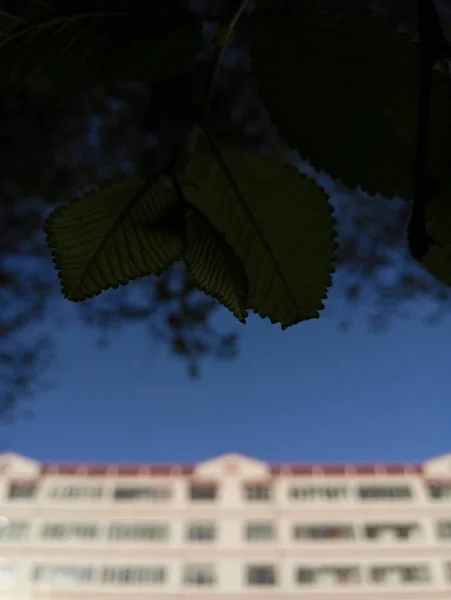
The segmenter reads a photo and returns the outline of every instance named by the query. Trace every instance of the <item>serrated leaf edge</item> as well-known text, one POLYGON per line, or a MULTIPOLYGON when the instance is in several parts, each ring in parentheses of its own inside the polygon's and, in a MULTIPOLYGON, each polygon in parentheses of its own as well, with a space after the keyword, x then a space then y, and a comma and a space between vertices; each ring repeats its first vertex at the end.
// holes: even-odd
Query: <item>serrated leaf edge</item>
MULTIPOLYGON (((68 292, 68 284, 64 275, 59 266, 62 254, 57 251, 54 237, 51 230, 52 223, 57 216, 63 212, 87 197, 102 190, 98 189, 96 190, 91 190, 85 194, 75 199, 67 205, 56 207, 46 219, 43 227, 48 247, 51 248, 52 262, 57 272, 62 292, 65 298, 76 303, 91 299, 110 289, 116 289, 138 279, 154 275, 157 277, 168 270, 182 258, 184 250, 183 248, 179 258, 175 259, 168 267, 156 271, 142 272, 135 276, 119 280, 115 285, 100 286, 99 292, 87 294, 82 297, 75 297, 68 292)), ((136 194, 136 198, 130 200, 130 204, 127 207, 127 212, 132 205, 140 199, 141 195, 136 194)), ((142 194, 145 194, 147 190, 143 190, 142 194)))
MULTIPOLYGON (((244 303, 244 318, 240 318, 235 311, 230 309, 226 304, 217 297, 213 295, 206 290, 205 286, 201 285, 197 279, 193 274, 192 271, 184 258, 182 257, 188 273, 192 280, 200 291, 217 301, 221 305, 234 315, 238 321, 245 325, 248 315, 248 309, 246 301, 244 303)), ((247 273, 242 262, 232 247, 228 243, 224 235, 218 230, 216 228, 200 210, 193 207, 192 206, 192 210, 196 210, 198 212, 210 223, 211 227, 215 229, 218 235, 222 237, 223 244, 226 244, 230 251, 232 252, 236 259, 241 265, 245 273, 247 280, 249 280, 247 273)))

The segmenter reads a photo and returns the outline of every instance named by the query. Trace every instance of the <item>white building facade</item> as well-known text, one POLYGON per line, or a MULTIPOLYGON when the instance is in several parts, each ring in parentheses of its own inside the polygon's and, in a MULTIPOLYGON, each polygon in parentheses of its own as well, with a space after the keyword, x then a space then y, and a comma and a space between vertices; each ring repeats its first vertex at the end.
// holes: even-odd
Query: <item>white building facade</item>
POLYGON ((451 600, 451 454, 419 464, 389 465, 273 465, 238 454, 225 455, 193 465, 139 465, 45 464, 16 454, 0 454, 0 600, 107 600, 124 596, 139 599, 181 599, 186 597, 258 599, 268 595, 279 599, 414 600, 451 600))

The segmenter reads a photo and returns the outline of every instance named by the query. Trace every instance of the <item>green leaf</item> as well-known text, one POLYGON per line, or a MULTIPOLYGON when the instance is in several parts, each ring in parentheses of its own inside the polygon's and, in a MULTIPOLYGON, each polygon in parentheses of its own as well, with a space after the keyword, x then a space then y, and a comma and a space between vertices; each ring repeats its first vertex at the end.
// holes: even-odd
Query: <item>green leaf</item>
POLYGON ((64 296, 73 301, 81 301, 92 297, 104 290, 126 284, 131 280, 153 274, 158 275, 169 268, 174 262, 181 258, 185 245, 183 232, 179 226, 172 228, 166 223, 164 227, 154 227, 169 211, 173 211, 178 201, 175 192, 165 185, 156 182, 146 192, 142 181, 124 180, 87 195, 67 206, 59 207, 48 217, 45 226, 48 244, 53 252, 53 259, 59 275, 64 296))
POLYGON ((247 316, 246 304, 248 288, 248 280, 244 268, 237 256, 226 242, 222 234, 212 226, 210 222, 198 210, 189 210, 186 225, 187 247, 184 255, 184 259, 189 275, 197 287, 217 300, 231 311, 240 322, 245 323, 247 316))
POLYGON ((317 318, 327 294, 327 287, 331 285, 332 261, 334 249, 334 219, 325 192, 293 168, 231 146, 220 153, 234 179, 232 184, 218 161, 210 154, 200 153, 187 168, 183 187, 187 200, 204 214, 214 227, 221 232, 244 266, 249 282, 248 306, 263 317, 269 317, 273 323, 278 322, 285 328, 306 319, 317 318))
POLYGON ((0 87, 11 89, 25 89, 33 93, 56 94, 82 91, 87 88, 101 84, 109 85, 136 80, 151 81, 169 77, 181 72, 203 44, 200 24, 186 16, 187 0, 171 0, 164 3, 164 7, 158 7, 133 0, 89 0, 39 3, 41 10, 29 17, 26 11, 30 3, 22 1, 16 3, 11 14, 6 16, 1 29, 7 33, 0 38, 0 66, 2 74, 0 87))
MULTIPOLYGON (((359 186, 371 194, 379 193, 388 197, 399 196, 410 200, 414 194, 413 167, 415 154, 419 64, 419 45, 400 33, 382 18, 365 11, 349 11, 338 21, 324 15, 320 4, 312 0, 260 0, 254 13, 251 54, 262 100, 281 133, 298 152, 318 170, 323 169, 334 178, 353 188, 359 186)), ((451 155, 451 86, 449 77, 434 70, 427 166, 430 177, 442 182, 448 178, 451 155)))

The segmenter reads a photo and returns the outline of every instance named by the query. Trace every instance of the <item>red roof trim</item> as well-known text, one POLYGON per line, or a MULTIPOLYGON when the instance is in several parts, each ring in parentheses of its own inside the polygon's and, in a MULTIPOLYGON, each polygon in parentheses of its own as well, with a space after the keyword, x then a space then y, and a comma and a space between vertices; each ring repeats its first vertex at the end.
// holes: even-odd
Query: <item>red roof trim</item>
POLYGON ((43 465, 41 469, 41 474, 76 475, 110 475, 133 476, 140 475, 167 476, 173 474, 191 475, 194 471, 194 467, 186 465, 152 465, 142 464, 138 465, 122 464, 108 464, 104 465, 86 464, 67 464, 55 464, 43 465))
MULTIPOLYGON (((161 476, 176 475, 193 475, 196 465, 170 464, 165 465, 131 464, 66 464, 44 464, 41 469, 41 474, 76 475, 89 475, 93 476, 114 475, 128 476, 145 475, 161 476)), ((381 464, 354 464, 332 465, 307 465, 297 464, 269 465, 270 473, 275 476, 286 475, 324 475, 328 476, 377 475, 399 475, 422 474, 424 468, 419 464, 381 464)))

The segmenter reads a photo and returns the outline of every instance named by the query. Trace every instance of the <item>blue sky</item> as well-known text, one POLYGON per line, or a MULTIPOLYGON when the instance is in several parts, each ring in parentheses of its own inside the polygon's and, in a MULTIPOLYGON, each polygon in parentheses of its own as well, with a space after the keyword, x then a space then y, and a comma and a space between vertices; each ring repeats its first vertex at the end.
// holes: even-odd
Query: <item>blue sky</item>
POLYGON ((352 330, 344 333, 337 330, 338 295, 332 293, 322 317, 282 332, 280 328, 253 316, 245 327, 235 323, 223 308, 218 312, 217 321, 221 328, 235 327, 241 332, 240 355, 234 362, 207 361, 203 366, 201 379, 193 380, 187 376, 183 363, 171 357, 166 348, 149 338, 143 327, 128 327, 113 336, 113 343, 105 350, 97 349, 95 333, 76 322, 61 330, 53 326, 58 344, 58 359, 49 373, 57 385, 34 400, 34 417, 0 428, 0 447, 47 461, 140 462, 192 462, 230 451, 246 453, 273 462, 419 461, 451 451, 451 391, 450 346, 451 316, 432 328, 421 320, 426 305, 419 303, 409 319, 395 321, 386 333, 376 335, 370 332, 361 311, 354 309, 352 330))
POLYGON ((284 331, 254 316, 246 326, 235 324, 224 309, 217 314, 220 327, 237 327, 241 333, 241 353, 234 362, 206 361, 200 381, 188 379, 182 364, 149 338, 139 327, 129 327, 114 335, 112 345, 105 350, 97 349, 95 333, 76 324, 56 332, 60 356, 49 374, 58 382, 55 388, 40 395, 34 402, 34 417, 0 429, 0 441, 3 447, 46 461, 74 461, 193 462, 232 450, 275 462, 398 461, 419 461, 451 451, 451 419, 450 318, 433 327, 424 324, 420 318, 425 305, 418 305, 410 320, 395 321, 388 332, 376 335, 370 332, 360 311, 355 312, 353 329, 345 333, 337 331, 337 319, 329 316, 338 306, 336 295, 332 294, 323 317, 284 331))

